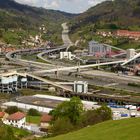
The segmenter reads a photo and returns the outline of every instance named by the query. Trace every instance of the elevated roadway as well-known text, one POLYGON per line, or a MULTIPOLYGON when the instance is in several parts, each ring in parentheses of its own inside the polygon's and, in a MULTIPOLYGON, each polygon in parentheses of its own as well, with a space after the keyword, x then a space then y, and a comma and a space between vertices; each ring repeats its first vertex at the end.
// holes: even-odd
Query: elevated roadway
POLYGON ((66 71, 73 70, 78 70, 79 69, 80 70, 81 69, 93 67, 101 66, 108 65, 117 64, 125 62, 124 60, 120 60, 122 61, 117 61, 102 63, 95 64, 85 65, 78 66, 68 67, 56 68, 54 69, 46 70, 34 71, 35 74, 47 73, 48 71, 48 73, 51 72, 66 71))
POLYGON ((17 75, 24 77, 30 77, 34 79, 38 80, 47 84, 49 84, 55 87, 57 87, 66 91, 68 91, 72 92, 72 89, 70 87, 64 86, 63 85, 63 84, 66 85, 65 81, 64 83, 59 82, 61 83, 57 82, 53 82, 44 78, 38 76, 28 73, 21 73, 16 71, 13 71, 9 72, 0 74, 0 77, 6 77, 10 76, 17 75))
POLYGON ((40 53, 37 55, 38 58, 43 60, 44 61, 51 63, 52 62, 48 60, 43 57, 44 56, 50 53, 52 53, 56 51, 60 51, 65 50, 67 51, 69 48, 69 47, 73 45, 73 44, 70 39, 68 33, 69 33, 69 29, 68 28, 67 23, 63 23, 62 26, 63 29, 62 34, 62 38, 64 45, 61 46, 52 50, 48 50, 40 53))
POLYGON ((15 59, 14 55, 22 53, 29 52, 33 51, 38 52, 42 50, 47 50, 45 49, 31 49, 33 50, 29 49, 25 49, 27 50, 19 50, 7 53, 6 56, 6 58, 10 61, 15 63, 16 64, 26 66, 30 66, 43 69, 44 68, 52 66, 51 67, 54 65, 45 63, 38 62, 27 60, 16 58, 15 59))
POLYGON ((139 57, 140 57, 140 53, 136 54, 133 58, 127 60, 123 63, 121 64, 122 66, 127 64, 136 59, 139 57))
POLYGON ((32 74, 26 73, 26 77, 27 76, 31 77, 40 81, 54 86, 64 90, 67 91, 73 92, 71 91, 73 90, 69 87, 61 85, 55 82, 53 82, 44 78, 37 76, 32 74))
POLYGON ((66 50, 67 47, 63 45, 62 47, 61 45, 61 47, 49 50, 47 50, 38 54, 37 55, 38 58, 41 59, 46 62, 50 63, 52 62, 43 57, 45 55, 52 53, 56 51, 66 50))
POLYGON ((126 52, 126 50, 113 46, 106 44, 102 44, 105 46, 110 47, 117 50, 124 52, 126 52))

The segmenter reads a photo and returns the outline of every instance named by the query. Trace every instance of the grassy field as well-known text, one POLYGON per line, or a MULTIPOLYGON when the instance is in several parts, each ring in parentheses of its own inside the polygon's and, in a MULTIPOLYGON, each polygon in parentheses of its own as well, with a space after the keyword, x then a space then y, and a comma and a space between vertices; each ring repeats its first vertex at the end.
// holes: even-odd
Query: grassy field
POLYGON ((32 134, 26 130, 22 129, 15 128, 13 127, 0 124, 0 140, 22 140, 22 138, 24 138, 28 136, 31 136, 32 134))
POLYGON ((27 115, 26 120, 28 123, 39 124, 40 122, 40 118, 42 117, 38 116, 28 116, 27 115))
POLYGON ((27 131, 23 129, 20 129, 12 127, 12 131, 13 130, 15 136, 20 138, 29 136, 30 135, 32 134, 27 131))
POLYGON ((58 136, 53 138, 43 139, 46 140, 140 140, 140 135, 139 131, 140 125, 140 118, 132 118, 134 119, 129 119, 114 121, 109 121, 102 123, 89 127, 85 128, 81 130, 64 135, 58 136))

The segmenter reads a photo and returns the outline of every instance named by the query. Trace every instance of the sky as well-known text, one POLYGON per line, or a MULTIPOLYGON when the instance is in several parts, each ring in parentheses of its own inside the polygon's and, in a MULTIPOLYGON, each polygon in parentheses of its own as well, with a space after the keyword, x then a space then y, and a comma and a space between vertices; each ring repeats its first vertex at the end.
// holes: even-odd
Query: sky
POLYGON ((85 11, 89 8, 96 5, 97 4, 102 2, 106 0, 14 0, 20 3, 29 5, 38 7, 42 7, 48 9, 60 10, 63 11, 71 13, 80 13, 85 11))

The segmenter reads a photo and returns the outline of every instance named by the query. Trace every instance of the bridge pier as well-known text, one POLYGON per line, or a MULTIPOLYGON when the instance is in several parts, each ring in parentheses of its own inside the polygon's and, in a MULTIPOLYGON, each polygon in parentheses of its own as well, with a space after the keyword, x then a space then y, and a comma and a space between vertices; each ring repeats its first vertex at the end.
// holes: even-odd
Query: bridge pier
MULTIPOLYGON (((100 62, 100 60, 98 60, 97 59, 96 64, 99 64, 100 62)), ((100 68, 100 66, 97 66, 98 71, 100 68)))
POLYGON ((58 77, 59 77, 59 72, 57 71, 55 71, 55 76, 58 77))
POLYGON ((77 68, 77 74, 81 73, 80 72, 80 68, 77 68))

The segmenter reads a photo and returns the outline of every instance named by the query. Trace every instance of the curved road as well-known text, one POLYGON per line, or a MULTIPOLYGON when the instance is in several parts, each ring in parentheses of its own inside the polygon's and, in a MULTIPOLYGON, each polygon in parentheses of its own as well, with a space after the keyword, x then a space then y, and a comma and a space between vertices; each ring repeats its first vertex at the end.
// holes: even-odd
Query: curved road
POLYGON ((52 62, 48 60, 43 57, 43 56, 48 54, 49 53, 56 51, 65 50, 65 49, 68 50, 70 46, 74 45, 73 44, 70 39, 68 33, 69 33, 69 29, 68 28, 67 23, 63 23, 62 26, 63 29, 62 34, 62 38, 64 45, 62 45, 62 46, 52 50, 48 50, 38 54, 37 56, 38 58, 43 60, 44 61, 51 63, 52 62))

